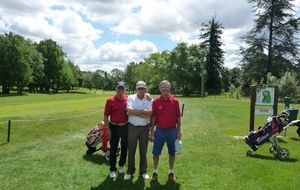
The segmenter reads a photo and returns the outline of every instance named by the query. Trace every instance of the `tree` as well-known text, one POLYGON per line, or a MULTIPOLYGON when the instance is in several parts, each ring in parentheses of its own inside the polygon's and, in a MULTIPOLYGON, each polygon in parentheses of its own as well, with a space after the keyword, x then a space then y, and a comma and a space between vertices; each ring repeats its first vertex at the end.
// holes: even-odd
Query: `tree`
POLYGON ((107 74, 108 73, 102 70, 95 70, 97 71, 93 72, 92 77, 92 83, 94 88, 97 89, 101 89, 108 90, 108 88, 107 81, 108 83, 107 77, 108 79, 107 74))
POLYGON ((152 53, 149 57, 145 58, 145 62, 148 66, 146 72, 142 72, 147 75, 148 75, 147 80, 148 91, 151 93, 159 94, 160 93, 159 88, 159 83, 163 80, 165 79, 168 80, 170 76, 168 71, 170 66, 169 60, 170 54, 171 53, 167 51, 163 51, 163 52, 152 53))
POLYGON ((33 47, 34 48, 31 52, 32 61, 30 65, 32 72, 32 79, 28 85, 29 90, 32 94, 32 92, 37 92, 39 91, 38 88, 43 88, 43 81, 45 74, 44 75, 44 70, 43 57, 41 53, 37 51, 37 44, 35 43, 34 42, 33 47))
POLYGON ((200 46, 206 48, 206 71, 207 73, 206 86, 208 93, 213 94, 218 94, 221 92, 222 86, 222 81, 221 81, 223 69, 223 57, 224 53, 222 49, 221 48, 222 43, 221 40, 221 36, 223 28, 221 24, 214 19, 216 18, 211 18, 213 19, 207 23, 209 24, 202 24, 202 28, 200 30, 200 37, 203 41, 200 46))
POLYGON ((50 89, 51 88, 56 90, 56 92, 58 91, 59 87, 61 81, 60 81, 62 73, 64 62, 64 58, 65 54, 60 46, 54 41, 50 39, 46 40, 42 40, 38 45, 38 51, 42 53, 44 61, 44 69, 45 79, 44 77, 45 91, 48 93, 50 89))
POLYGON ((189 87, 192 77, 193 68, 192 64, 190 64, 189 52, 188 45, 185 43, 179 43, 172 51, 170 55, 170 66, 169 68, 170 72, 170 76, 172 83, 176 83, 172 86, 177 87, 179 87, 184 95, 188 95, 191 93, 189 87))
POLYGON ((82 81, 83 85, 81 85, 85 88, 87 88, 91 91, 93 87, 92 76, 93 78, 93 73, 89 71, 83 71, 81 76, 83 83, 82 81))
POLYGON ((24 87, 31 81, 32 75, 32 70, 30 65, 33 61, 32 56, 33 51, 36 51, 32 47, 32 42, 28 40, 25 40, 22 36, 11 33, 6 33, 0 37, 0 48, 1 52, 0 63, 0 82, 2 85, 2 93, 7 94, 10 92, 10 87, 17 86, 17 94, 21 94, 24 87))
POLYGON ((68 63, 72 71, 74 78, 74 82, 73 80, 71 88, 74 89, 76 87, 78 87, 82 85, 81 72, 81 71, 78 65, 76 65, 70 60, 68 60, 68 63))
POLYGON ((115 84, 119 81, 124 81, 124 71, 123 71, 119 69, 115 68, 116 69, 112 69, 110 73, 111 77, 112 83, 115 84))
POLYGON ((195 90, 199 95, 201 92, 201 87, 202 81, 200 80, 205 80, 205 50, 198 45, 191 45, 189 48, 189 59, 188 57, 189 62, 191 65, 192 69, 190 72, 192 73, 192 77, 190 80, 191 85, 193 90, 195 90), (201 76, 204 75, 203 77, 201 76))
MULTIPOLYGON (((265 84, 266 82, 267 74, 270 73, 279 79, 286 71, 293 70, 298 62, 297 52, 298 50, 298 46, 296 42, 295 35, 299 30, 299 18, 295 18, 293 7, 292 0, 247 0, 251 3, 253 3, 254 11, 257 17, 254 28, 248 33, 245 39, 248 48, 243 50, 258 48, 260 56, 259 62, 256 63, 262 66, 254 65, 253 66, 254 67, 258 66, 260 69, 262 77, 260 81, 265 84), (255 46, 259 43, 259 46, 255 46)), ((257 54, 253 54, 252 57, 244 51, 241 56, 248 56, 246 64, 250 67, 257 61, 257 54)))
POLYGON ((128 87, 129 93, 134 91, 135 87, 135 83, 136 83, 134 80, 134 68, 136 65, 136 63, 134 62, 132 62, 128 64, 125 70, 124 78, 126 83, 128 87))
POLYGON ((241 81, 240 76, 241 78, 241 72, 242 72, 240 68, 239 67, 235 67, 231 69, 229 69, 229 76, 230 84, 234 85, 235 88, 239 87, 241 85, 241 81))

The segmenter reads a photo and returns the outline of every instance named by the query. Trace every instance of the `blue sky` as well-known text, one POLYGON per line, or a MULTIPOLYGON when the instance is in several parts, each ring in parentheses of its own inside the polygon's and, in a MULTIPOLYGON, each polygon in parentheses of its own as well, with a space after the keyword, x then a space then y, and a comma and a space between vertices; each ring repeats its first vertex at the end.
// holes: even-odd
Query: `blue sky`
MULTIPOLYGON (((11 31, 32 39, 38 41, 51 38, 57 42, 64 50, 69 58, 83 70, 91 70, 102 69, 108 71, 114 68, 124 69, 129 62, 134 61, 141 61, 152 53, 165 50, 171 50, 180 42, 186 42, 189 44, 199 43, 198 37, 201 24, 206 23, 215 15, 217 20, 223 25, 224 29, 222 39, 224 44, 222 48, 226 52, 225 57, 225 66, 231 68, 235 66, 239 63, 240 59, 238 52, 241 45, 243 44, 240 38, 253 27, 253 21, 254 17, 251 4, 246 0, 187 0, 183 1, 179 0, 91 0, 30 0, 26 1, 20 0, 11 0, 7 1, 0 1, 0 33, 11 31)), ((297 0, 293 2, 296 6, 297 15, 299 15, 300 0, 297 0)))

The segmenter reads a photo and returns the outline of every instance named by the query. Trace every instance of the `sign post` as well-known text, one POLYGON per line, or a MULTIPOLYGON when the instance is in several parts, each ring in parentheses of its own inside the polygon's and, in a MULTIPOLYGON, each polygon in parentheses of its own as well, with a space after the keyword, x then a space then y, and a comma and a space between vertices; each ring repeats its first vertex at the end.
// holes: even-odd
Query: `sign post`
POLYGON ((251 94, 250 113, 250 122, 249 131, 253 131, 254 127, 255 115, 277 115, 278 103, 278 88, 276 87, 268 87, 264 88, 253 86, 251 89, 251 94), (259 107, 255 107, 257 106, 272 106, 272 108, 273 109, 264 107, 265 108, 259 107))

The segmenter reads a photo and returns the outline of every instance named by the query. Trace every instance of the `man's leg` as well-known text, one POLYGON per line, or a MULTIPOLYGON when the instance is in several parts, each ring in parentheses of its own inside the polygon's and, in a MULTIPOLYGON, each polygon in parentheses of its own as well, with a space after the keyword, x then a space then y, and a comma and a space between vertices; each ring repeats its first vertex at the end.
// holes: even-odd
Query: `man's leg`
POLYGON ((175 156, 173 156, 169 155, 169 166, 171 171, 173 171, 174 168, 175 156))
POLYGON ((149 129, 151 129, 147 126, 143 127, 140 127, 139 132, 139 147, 140 159, 139 170, 140 174, 144 174, 147 173, 147 150, 149 139, 149 129))
POLYGON ((157 169, 159 161, 159 156, 153 156, 153 163, 154 171, 157 171, 157 169))
POLYGON ((110 171, 115 171, 117 170, 116 165, 116 154, 119 142, 119 138, 116 132, 116 126, 110 125, 111 131, 111 138, 109 142, 110 144, 110 155, 109 159, 110 165, 110 171))
POLYGON ((158 175, 158 170, 159 156, 161 153, 165 140, 165 138, 164 131, 158 128, 156 128, 154 140, 153 147, 153 152, 152 150, 153 156, 153 163, 154 169, 152 177, 152 180, 156 180, 158 175))
POLYGON ((128 140, 128 125, 124 126, 119 127, 119 131, 118 131, 121 138, 121 153, 119 162, 119 166, 124 166, 126 161, 127 154, 128 140))
POLYGON ((177 130, 175 127, 174 129, 170 129, 167 133, 168 133, 167 136, 166 140, 168 149, 169 157, 169 173, 168 175, 170 180, 174 180, 176 179, 174 175, 174 171, 175 155, 175 143, 177 136, 177 130))
POLYGON ((138 135, 137 127, 133 126, 134 125, 129 124, 128 129, 128 169, 126 173, 132 175, 135 171, 135 157, 136 149, 137 145, 138 135))

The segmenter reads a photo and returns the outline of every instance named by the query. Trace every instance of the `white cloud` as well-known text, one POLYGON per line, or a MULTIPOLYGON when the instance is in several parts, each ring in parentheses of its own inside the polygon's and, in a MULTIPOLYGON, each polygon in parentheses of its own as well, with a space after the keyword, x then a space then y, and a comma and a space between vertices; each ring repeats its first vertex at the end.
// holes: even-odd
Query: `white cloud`
MULTIPOLYGON (((178 0, 113 0, 109 1, 105 0, 70 0, 66 1, 56 0, 33 0, 29 1, 17 0, 10 0, 8 1, 0 1, 0 31, 12 31, 38 41, 44 39, 50 38, 58 42, 63 48, 67 52, 68 56, 75 64, 79 64, 82 69, 87 70, 103 69, 110 70, 114 67, 124 67, 131 61, 140 61, 151 53, 156 52, 159 47, 159 42, 155 45, 150 39, 144 38, 148 34, 160 36, 160 38, 167 36, 172 44, 182 42, 195 43, 199 43, 198 35, 202 23, 207 23, 212 17, 216 16, 216 20, 223 24, 224 30, 222 37, 224 42, 225 60, 225 65, 231 67, 238 63, 238 52, 241 41, 240 37, 244 35, 253 25, 254 16, 252 12, 252 5, 245 0, 240 1, 234 0, 201 0, 188 0, 184 1, 178 0), (121 41, 126 34, 132 35, 125 43, 121 41), (143 35, 143 40, 139 39, 143 35)), ((293 3, 298 7, 294 8, 299 12, 300 0, 295 0, 293 3)))
POLYGON ((102 69, 111 71, 113 68, 117 68, 121 69, 125 68, 128 63, 132 61, 139 62, 146 58, 150 54, 158 51, 156 46, 151 42, 144 40, 134 40, 128 43, 112 42, 103 44, 102 46, 95 50, 97 52, 92 53, 95 57, 86 57, 84 56, 78 61, 84 63, 84 69, 90 69, 94 70, 97 69, 97 65, 102 69))
POLYGON ((217 0, 204 1, 192 0, 188 1, 172 0, 161 1, 157 0, 149 1, 143 0, 145 1, 140 1, 140 11, 127 14, 126 16, 113 30, 120 33, 140 35, 141 34, 168 34, 173 41, 176 42, 184 40, 190 40, 199 30, 202 23, 206 23, 214 16, 216 16, 218 21, 222 23, 224 27, 229 29, 236 28, 249 24, 249 22, 253 17, 251 10, 251 5, 244 1, 226 0, 221 3, 217 0))

